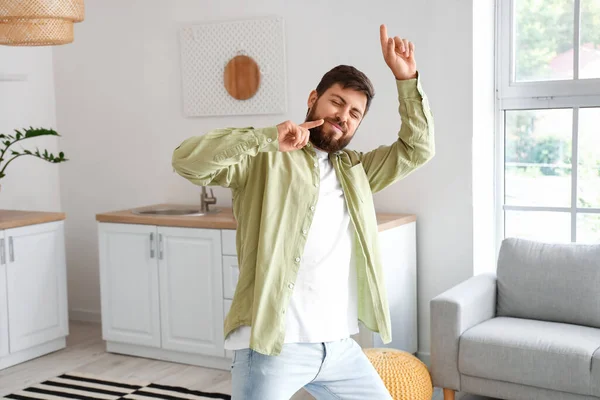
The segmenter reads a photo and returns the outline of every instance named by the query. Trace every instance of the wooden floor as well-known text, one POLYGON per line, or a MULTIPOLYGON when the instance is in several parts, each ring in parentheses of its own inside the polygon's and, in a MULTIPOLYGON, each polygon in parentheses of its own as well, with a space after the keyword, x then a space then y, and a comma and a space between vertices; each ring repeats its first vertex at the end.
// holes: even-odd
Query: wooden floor
MULTIPOLYGON (((0 398, 31 385, 67 372, 77 372, 90 374, 111 379, 130 380, 134 382, 146 383, 153 382, 168 385, 182 386, 199 390, 231 394, 231 374, 226 371, 205 368, 141 358, 106 353, 104 342, 101 337, 101 326, 95 323, 71 321, 70 326, 70 334, 67 339, 67 348, 50 354, 0 371, 0 398)), ((305 400, 314 399, 307 392, 301 391, 291 399, 296 400, 305 400)), ((462 400, 484 400, 484 398, 469 396, 464 396, 462 400)), ((442 399, 441 393, 437 390, 433 398, 435 400, 442 399)))
MULTIPOLYGON (((105 344, 101 337, 101 326, 96 323, 70 321, 70 334, 67 338, 67 348, 50 354, 0 371, 0 397, 66 372, 77 372, 91 374, 110 379, 129 380, 142 383, 149 382, 186 387, 193 389, 231 394, 231 374, 227 371, 211 369, 156 360, 106 353, 105 344)), ((303 391, 293 397, 294 400, 306 400, 314 398, 303 391)))

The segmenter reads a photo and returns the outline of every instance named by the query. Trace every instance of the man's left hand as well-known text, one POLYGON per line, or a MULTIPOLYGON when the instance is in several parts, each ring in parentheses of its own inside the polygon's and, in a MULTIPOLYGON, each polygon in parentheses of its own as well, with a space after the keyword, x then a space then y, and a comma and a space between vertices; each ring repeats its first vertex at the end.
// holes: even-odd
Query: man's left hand
POLYGON ((391 70, 397 80, 402 80, 413 79, 417 77, 417 73, 416 62, 414 56, 414 44, 406 39, 402 39, 397 36, 390 38, 388 36, 385 24, 380 25, 380 36, 381 44, 384 60, 391 70))

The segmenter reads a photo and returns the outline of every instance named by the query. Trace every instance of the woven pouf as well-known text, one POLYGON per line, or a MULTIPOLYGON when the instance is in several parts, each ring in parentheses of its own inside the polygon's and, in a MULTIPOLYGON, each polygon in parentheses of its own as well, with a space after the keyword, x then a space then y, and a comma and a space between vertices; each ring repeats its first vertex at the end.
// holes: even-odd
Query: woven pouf
POLYGON ((410 353, 390 348, 367 348, 369 349, 362 349, 382 379, 386 387, 392 396, 394 400, 431 400, 433 395, 433 387, 430 375, 426 365, 410 353))

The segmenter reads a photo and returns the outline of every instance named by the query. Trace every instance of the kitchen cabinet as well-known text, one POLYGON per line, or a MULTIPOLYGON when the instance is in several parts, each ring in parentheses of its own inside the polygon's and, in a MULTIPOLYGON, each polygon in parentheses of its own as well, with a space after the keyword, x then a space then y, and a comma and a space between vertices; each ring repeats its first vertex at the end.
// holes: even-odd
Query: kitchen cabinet
POLYGON ((222 337, 223 315, 223 304, 221 231, 214 229, 197 229, 193 228, 111 223, 99 223, 99 243, 103 340, 107 340, 107 349, 123 353, 171 360, 190 359, 194 363, 211 367, 223 367, 226 363, 222 337))
MULTIPOLYGON (((66 347, 68 332, 67 286, 64 237, 64 220, 54 221, 0 229, 0 370, 66 347)), ((8 224, 7 220, 3 217, 3 223, 8 224)))
MULTIPOLYGON (((106 340, 107 351, 228 370, 233 353, 224 349, 223 322, 229 310, 238 280, 239 270, 236 249, 236 224, 230 209, 223 209, 222 213, 206 216, 158 216, 138 215, 126 210, 97 215, 99 240, 103 340, 106 340)), ((416 219, 409 215, 379 214, 378 218, 382 250, 393 329, 393 342, 386 346, 417 353, 416 284, 416 219)), ((361 327, 361 332, 354 337, 363 347, 383 347, 379 336, 361 327)))

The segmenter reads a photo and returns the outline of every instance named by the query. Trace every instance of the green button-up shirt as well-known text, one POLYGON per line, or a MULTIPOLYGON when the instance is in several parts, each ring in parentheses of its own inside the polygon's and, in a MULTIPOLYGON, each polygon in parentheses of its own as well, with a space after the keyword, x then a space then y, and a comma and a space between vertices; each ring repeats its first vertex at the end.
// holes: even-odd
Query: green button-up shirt
MULTIPOLYGON (((286 314, 307 238, 302 231, 310 229, 318 199, 319 170, 314 167, 316 154, 312 146, 308 145, 299 151, 279 152, 277 127, 257 128, 256 127, 219 129, 187 139, 173 152, 172 164, 178 174, 195 184, 205 186, 216 185, 231 188, 233 197, 233 213, 237 223, 237 250, 240 273, 232 304, 224 323, 225 336, 241 325, 251 326, 250 347, 257 352, 269 355, 279 355, 284 342, 286 314)), ((418 78, 396 82, 402 123, 396 141, 368 152, 362 152, 345 149, 328 155, 341 184, 355 234, 354 255, 356 259, 359 319, 368 329, 379 333, 384 343, 391 342, 390 319, 378 241, 378 230, 372 194, 381 190, 407 175, 432 158, 434 154, 434 123, 428 103, 418 78)))

